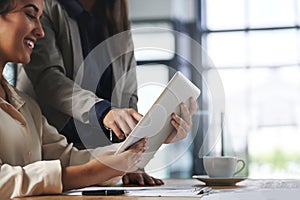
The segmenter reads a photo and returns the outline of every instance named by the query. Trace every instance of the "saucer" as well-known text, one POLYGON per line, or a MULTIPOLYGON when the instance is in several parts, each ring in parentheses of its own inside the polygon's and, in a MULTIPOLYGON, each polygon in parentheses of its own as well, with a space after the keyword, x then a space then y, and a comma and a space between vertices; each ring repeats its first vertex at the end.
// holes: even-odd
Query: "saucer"
POLYGON ((206 175, 195 175, 191 177, 200 181, 204 182, 206 185, 213 186, 232 186, 239 182, 244 180, 248 178, 246 177, 239 177, 221 178, 211 178, 206 175))

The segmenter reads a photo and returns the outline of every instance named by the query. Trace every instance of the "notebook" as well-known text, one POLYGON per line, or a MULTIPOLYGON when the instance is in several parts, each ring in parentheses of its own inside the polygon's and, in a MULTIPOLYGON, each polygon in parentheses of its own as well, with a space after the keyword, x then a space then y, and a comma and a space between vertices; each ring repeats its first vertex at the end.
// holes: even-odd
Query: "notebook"
POLYGON ((133 144, 141 139, 141 138, 148 137, 148 141, 147 143, 148 149, 143 153, 141 161, 136 165, 140 168, 144 168, 147 164, 154 156, 157 151, 161 146, 164 142, 168 136, 174 129, 171 123, 171 114, 174 112, 180 116, 180 103, 183 102, 189 107, 189 98, 193 96, 196 100, 200 94, 200 89, 198 88, 180 72, 176 72, 160 95, 147 112, 144 116, 138 123, 126 139, 119 147, 116 152, 117 154, 125 150, 133 144))

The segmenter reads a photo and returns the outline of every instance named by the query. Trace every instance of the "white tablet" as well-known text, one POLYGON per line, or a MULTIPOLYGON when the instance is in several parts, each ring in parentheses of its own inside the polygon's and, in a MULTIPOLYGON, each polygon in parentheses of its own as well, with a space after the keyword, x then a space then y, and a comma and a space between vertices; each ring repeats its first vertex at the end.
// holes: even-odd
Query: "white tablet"
POLYGON ((138 168, 144 168, 149 161, 153 158, 156 152, 164 142, 168 136, 173 130, 174 128, 171 123, 171 114, 174 112, 180 116, 180 103, 183 102, 189 107, 189 98, 193 96, 196 100, 200 94, 200 89, 198 88, 180 72, 176 72, 163 91, 154 103, 149 110, 139 122, 126 139, 120 146, 116 152, 119 153, 125 150, 133 144, 142 138, 148 137, 148 141, 147 143, 148 149, 144 152, 142 156, 142 160, 138 164, 138 168))

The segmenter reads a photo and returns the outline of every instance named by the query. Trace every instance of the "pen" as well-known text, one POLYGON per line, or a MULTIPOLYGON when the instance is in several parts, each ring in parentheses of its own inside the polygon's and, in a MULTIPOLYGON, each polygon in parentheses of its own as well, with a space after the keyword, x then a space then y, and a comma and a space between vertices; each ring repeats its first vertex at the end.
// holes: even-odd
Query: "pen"
POLYGON ((112 143, 113 139, 113 133, 112 129, 109 129, 110 133, 110 140, 112 143))
POLYGON ((82 191, 82 195, 90 196, 101 195, 106 195, 104 196, 113 195, 122 195, 126 193, 126 191, 124 190, 89 190, 85 191, 82 191))
POLYGON ((104 125, 105 129, 109 131, 109 139, 112 143, 113 139, 113 133, 112 129, 107 127, 104 125))

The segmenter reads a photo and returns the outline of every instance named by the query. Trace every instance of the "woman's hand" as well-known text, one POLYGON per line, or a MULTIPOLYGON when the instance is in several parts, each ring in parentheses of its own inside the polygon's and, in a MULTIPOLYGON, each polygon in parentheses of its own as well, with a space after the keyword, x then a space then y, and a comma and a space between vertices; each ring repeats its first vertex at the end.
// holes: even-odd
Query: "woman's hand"
POLYGON ((190 101, 190 105, 188 109, 186 105, 187 104, 181 103, 180 106, 182 118, 177 115, 176 113, 172 113, 172 118, 171 123, 175 129, 172 132, 167 138, 164 143, 167 144, 175 142, 181 140, 185 138, 189 132, 192 126, 192 115, 197 111, 198 107, 197 103, 195 99, 191 97, 189 100, 190 101))
POLYGON ((144 138, 134 144, 127 150, 126 151, 116 155, 115 156, 114 152, 107 152, 103 154, 97 159, 101 160, 99 161, 109 168, 106 173, 103 169, 101 172, 102 177, 105 174, 109 175, 109 174, 113 175, 108 180, 99 182, 97 185, 104 186, 109 186, 114 185, 120 181, 122 176, 127 173, 135 171, 139 168, 135 165, 137 165, 141 159, 141 156, 143 152, 147 150, 146 144, 147 140, 148 139, 144 138))
POLYGON ((103 120, 103 123, 106 127, 111 129, 119 139, 124 139, 124 137, 127 137, 134 128, 139 120, 142 118, 142 115, 138 113, 138 112, 131 108, 112 108, 106 115, 103 120))
POLYGON ((123 176, 126 173, 135 171, 139 168, 135 165, 137 165, 141 159, 141 157, 142 153, 146 151, 147 149, 146 143, 148 139, 147 138, 143 138, 131 146, 125 151, 116 155, 115 152, 106 152, 102 154, 97 158, 96 158, 94 162, 98 162, 110 168, 111 168, 112 171, 115 170, 115 175, 123 176))
POLYGON ((145 172, 144 171, 139 169, 140 170, 138 170, 134 172, 125 174, 122 179, 124 185, 130 185, 132 184, 142 186, 148 185, 146 186, 153 186, 162 185, 165 183, 160 179, 158 179, 153 177, 149 175, 145 172))
POLYGON ((111 185, 115 184, 120 181, 122 176, 129 172, 135 171, 138 169, 137 164, 141 159, 142 153, 147 149, 146 144, 147 140, 148 139, 144 138, 134 144, 127 150, 119 154, 115 155, 114 152, 106 152, 100 155, 96 158, 91 160, 87 163, 80 165, 70 166, 62 168, 62 174, 63 190, 65 191, 71 189, 85 187, 93 185, 111 185))

